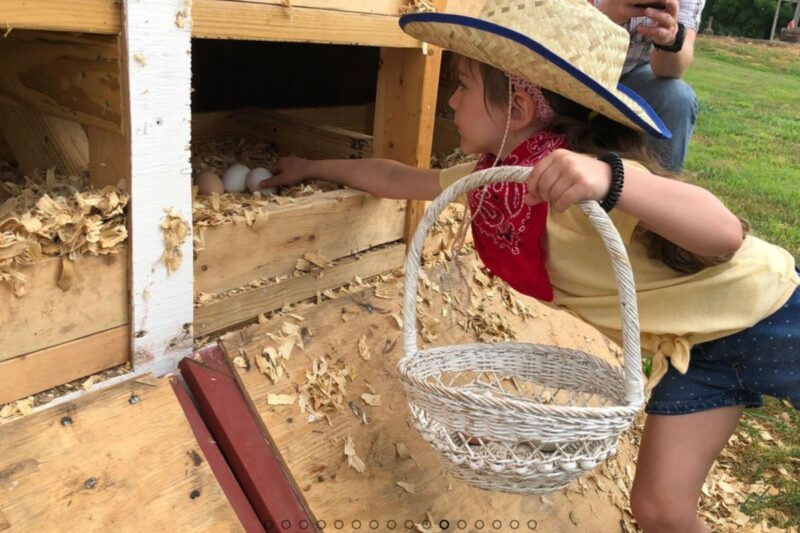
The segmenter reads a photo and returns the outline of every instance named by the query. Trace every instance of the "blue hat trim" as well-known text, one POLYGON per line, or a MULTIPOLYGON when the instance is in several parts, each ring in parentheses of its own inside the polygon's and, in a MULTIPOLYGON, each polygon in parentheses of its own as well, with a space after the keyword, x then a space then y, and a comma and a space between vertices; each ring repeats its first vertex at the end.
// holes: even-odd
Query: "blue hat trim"
POLYGON ((630 98, 641 107, 657 127, 655 129, 604 87, 569 63, 540 44, 526 36, 515 31, 480 19, 459 15, 424 12, 404 15, 400 17, 399 23, 402 29, 409 23, 418 22, 431 22, 445 24, 454 24, 473 28, 500 36, 523 45, 546 59, 563 70, 613 105, 623 114, 633 122, 642 127, 646 132, 658 137, 668 139, 672 137, 671 133, 661 119, 644 99, 629 88, 621 84, 617 83, 617 89, 630 98))

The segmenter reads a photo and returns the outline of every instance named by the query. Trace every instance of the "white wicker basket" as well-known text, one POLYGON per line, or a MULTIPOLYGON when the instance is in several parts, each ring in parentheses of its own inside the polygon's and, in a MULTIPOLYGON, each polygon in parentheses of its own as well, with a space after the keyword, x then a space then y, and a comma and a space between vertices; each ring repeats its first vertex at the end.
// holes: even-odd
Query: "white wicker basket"
POLYGON ((446 188, 427 210, 415 234, 405 263, 406 277, 404 300, 404 357, 399 363, 400 376, 406 392, 413 421, 423 438, 438 450, 448 471, 457 478, 483 489, 527 493, 544 493, 556 491, 616 453, 616 441, 640 411, 644 402, 638 319, 633 278, 625 249, 612 222, 595 201, 579 204, 599 232, 610 255, 619 288, 623 338, 624 369, 586 353, 554 346, 509 342, 458 345, 419 350, 417 344, 416 299, 422 249, 429 228, 448 204, 472 188, 497 182, 524 182, 531 168, 505 166, 479 171, 446 188))

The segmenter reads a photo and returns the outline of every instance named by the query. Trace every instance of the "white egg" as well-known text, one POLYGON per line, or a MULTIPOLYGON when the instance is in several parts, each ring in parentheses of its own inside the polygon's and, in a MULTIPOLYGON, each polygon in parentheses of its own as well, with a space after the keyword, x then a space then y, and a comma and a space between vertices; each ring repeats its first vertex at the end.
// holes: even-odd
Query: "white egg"
POLYGON ((253 193, 259 191, 262 195, 273 194, 276 192, 277 188, 273 187, 263 189, 259 187, 260 182, 272 177, 273 175, 269 170, 261 167, 257 167, 250 171, 246 178, 247 188, 253 193))
POLYGON ((250 170, 247 166, 237 163, 229 167, 225 172, 223 178, 223 184, 226 192, 245 192, 247 189, 246 178, 250 170))

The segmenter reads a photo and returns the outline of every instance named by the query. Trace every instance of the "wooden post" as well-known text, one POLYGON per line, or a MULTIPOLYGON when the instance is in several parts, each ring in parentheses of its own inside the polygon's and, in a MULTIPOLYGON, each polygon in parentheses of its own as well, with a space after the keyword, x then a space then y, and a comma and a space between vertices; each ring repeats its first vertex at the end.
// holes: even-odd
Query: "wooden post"
POLYGON ((777 0, 776 9, 774 15, 773 22, 770 35, 770 41, 774 39, 774 36, 778 18, 781 6, 782 6, 782 1, 784 0, 777 0))
MULTIPOLYGON (((441 59, 441 49, 425 45, 422 49, 406 49, 382 48, 375 112, 373 150, 373 157, 390 159, 421 168, 429 168, 435 116, 436 97, 441 59)), ((425 201, 409 201, 406 220, 405 241, 409 242, 425 208, 425 201)))
POLYGON ((131 196, 129 219, 131 260, 130 282, 132 342, 132 362, 136 373, 146 370, 160 375, 176 369, 178 360, 192 352, 193 286, 192 236, 188 235, 178 248, 182 255, 182 263, 170 273, 164 263, 165 242, 161 227, 167 208, 180 217, 191 231, 192 221, 190 149, 191 35, 191 2, 184 0, 126 0, 124 19, 126 49, 124 54, 129 106, 129 120, 131 196))

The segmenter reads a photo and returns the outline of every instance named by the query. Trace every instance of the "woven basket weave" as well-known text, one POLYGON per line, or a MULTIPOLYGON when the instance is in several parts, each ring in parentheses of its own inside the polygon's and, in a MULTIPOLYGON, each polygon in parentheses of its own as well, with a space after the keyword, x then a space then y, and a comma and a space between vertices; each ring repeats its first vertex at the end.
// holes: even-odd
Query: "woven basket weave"
POLYGON ((448 204, 466 192, 480 186, 498 182, 525 182, 531 168, 502 166, 476 172, 448 187, 428 208, 414 236, 405 265, 406 277, 404 300, 404 357, 398 364, 415 428, 439 453, 448 471, 455 477, 480 488, 505 492, 546 493, 558 490, 616 453, 617 440, 644 406, 638 319, 633 278, 622 240, 606 214, 595 201, 578 204, 600 233, 611 258, 619 289, 622 324, 624 365, 623 369, 584 352, 554 346, 509 342, 458 345, 419 350, 417 344, 416 300, 423 245, 430 227, 448 204))

